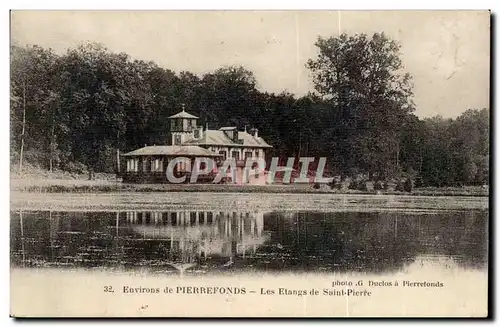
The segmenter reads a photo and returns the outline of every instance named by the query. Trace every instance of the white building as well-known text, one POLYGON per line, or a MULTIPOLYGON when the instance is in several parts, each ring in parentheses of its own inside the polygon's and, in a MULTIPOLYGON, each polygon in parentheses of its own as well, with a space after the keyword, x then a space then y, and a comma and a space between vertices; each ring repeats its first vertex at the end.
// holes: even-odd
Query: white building
POLYGON ((177 114, 169 117, 171 121, 171 145, 189 146, 196 145, 223 156, 223 158, 233 158, 238 161, 250 158, 264 158, 266 150, 272 147, 258 135, 258 130, 254 128, 249 131, 240 131, 235 127, 222 127, 216 130, 205 129, 197 124, 198 117, 188 113, 183 110, 177 114))
MULTIPOLYGON (((186 157, 193 163, 196 158, 215 158, 220 163, 229 158, 235 159, 237 179, 241 181, 245 164, 247 159, 256 160, 265 158, 266 150, 272 148, 263 138, 258 135, 258 130, 254 128, 242 131, 235 127, 224 127, 214 130, 208 129, 198 125, 198 118, 184 110, 170 117, 170 131, 166 145, 146 146, 123 155, 127 158, 127 168, 122 177, 125 182, 159 182, 166 181, 166 170, 169 162, 177 157, 186 157)), ((251 181, 261 184, 265 183, 264 173, 251 181)), ((193 165, 181 165, 175 167, 176 171, 189 171, 188 167, 193 165)))

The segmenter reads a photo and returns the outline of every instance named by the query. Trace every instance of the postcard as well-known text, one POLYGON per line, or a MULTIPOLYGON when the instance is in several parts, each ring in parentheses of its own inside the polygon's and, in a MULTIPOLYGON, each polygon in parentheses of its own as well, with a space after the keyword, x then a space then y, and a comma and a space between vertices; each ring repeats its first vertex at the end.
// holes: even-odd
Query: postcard
POLYGON ((486 317, 491 314, 488 303, 490 146, 490 11, 41 11, 15 10, 11 11, 10 80, 10 178, 11 188, 10 233, 11 316, 16 318, 43 317, 332 317, 486 317))

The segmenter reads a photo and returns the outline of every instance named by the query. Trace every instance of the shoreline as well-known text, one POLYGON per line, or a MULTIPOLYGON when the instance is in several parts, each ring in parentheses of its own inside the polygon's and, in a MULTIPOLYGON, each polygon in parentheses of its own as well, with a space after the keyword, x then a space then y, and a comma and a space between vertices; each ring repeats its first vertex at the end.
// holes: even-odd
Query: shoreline
POLYGON ((10 179, 10 192, 37 193, 74 193, 78 194, 87 193, 96 193, 100 194, 115 193, 151 193, 186 192, 232 193, 289 194, 318 194, 347 195, 396 195, 401 196, 405 195, 414 196, 457 196, 480 197, 489 197, 489 189, 478 186, 454 187, 430 187, 416 188, 411 192, 378 190, 366 191, 349 189, 339 190, 323 185, 319 188, 315 188, 310 184, 296 184, 284 185, 280 184, 266 185, 243 185, 221 184, 133 184, 123 183, 118 180, 103 180, 39 179, 10 179))
POLYGON ((449 210, 488 210, 489 204, 488 198, 484 197, 444 196, 378 195, 348 194, 310 194, 306 200, 302 194, 274 194, 223 192, 219 193, 197 192, 149 192, 145 193, 133 192, 109 193, 57 193, 11 192, 11 210, 44 211, 150 211, 190 210, 217 211, 226 211, 291 212, 304 211, 327 212, 353 211, 360 212, 382 212, 393 211, 422 214, 427 213, 437 213, 449 210))

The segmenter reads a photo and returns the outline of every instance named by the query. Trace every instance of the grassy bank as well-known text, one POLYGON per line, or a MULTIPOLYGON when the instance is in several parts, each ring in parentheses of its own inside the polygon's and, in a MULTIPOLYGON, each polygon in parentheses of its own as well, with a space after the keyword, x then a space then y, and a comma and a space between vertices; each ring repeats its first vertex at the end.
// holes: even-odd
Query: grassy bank
POLYGON ((128 192, 211 192, 215 193, 222 192, 259 193, 307 193, 356 194, 380 194, 403 195, 428 196, 488 196, 488 189, 474 186, 437 188, 438 187, 418 188, 414 189, 411 193, 407 192, 391 191, 375 191, 345 190, 332 189, 324 184, 319 188, 315 188, 310 184, 274 185, 246 185, 214 184, 125 184, 118 180, 107 179, 99 180, 67 179, 36 179, 14 178, 11 181, 11 190, 25 192, 64 193, 105 193, 128 192))
POLYGON ((337 194, 319 193, 306 196, 302 193, 290 194, 271 193, 187 192, 144 192, 94 193, 46 193, 18 192, 11 193, 11 210, 27 210, 31 211, 42 210, 77 211, 132 211, 137 210, 148 211, 195 210, 232 212, 233 210, 267 212, 273 211, 286 212, 308 211, 327 212, 341 211, 372 212, 383 212, 387 211, 436 213, 445 210, 457 210, 488 209, 488 198, 484 197, 438 196, 418 196, 337 194))

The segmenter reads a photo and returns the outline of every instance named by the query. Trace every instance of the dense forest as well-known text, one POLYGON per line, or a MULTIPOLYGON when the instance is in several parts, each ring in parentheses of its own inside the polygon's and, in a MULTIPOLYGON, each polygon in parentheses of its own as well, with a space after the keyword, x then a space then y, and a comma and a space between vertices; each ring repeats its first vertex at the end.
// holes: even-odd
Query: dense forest
POLYGON ((414 115, 415 105, 412 100, 412 78, 404 71, 398 44, 382 33, 371 35, 359 34, 317 39, 318 56, 307 62, 316 90, 300 98, 287 92, 277 94, 260 91, 253 73, 242 67, 224 67, 200 76, 187 71, 175 72, 151 62, 135 60, 125 53, 112 53, 101 44, 85 43, 61 55, 39 46, 11 46, 11 166, 13 171, 21 170, 28 163, 48 170, 114 172, 117 166, 117 151, 126 152, 145 145, 164 144, 168 130, 167 117, 178 112, 184 103, 186 110, 200 117, 200 123, 215 129, 224 125, 258 127, 260 135, 273 145, 272 156, 327 156, 329 173, 344 176, 365 175, 375 179, 385 179, 406 176, 418 177, 424 185, 438 186, 486 184, 489 178, 489 109, 463 108, 464 114, 454 119, 436 117, 421 119, 414 115))

